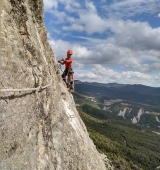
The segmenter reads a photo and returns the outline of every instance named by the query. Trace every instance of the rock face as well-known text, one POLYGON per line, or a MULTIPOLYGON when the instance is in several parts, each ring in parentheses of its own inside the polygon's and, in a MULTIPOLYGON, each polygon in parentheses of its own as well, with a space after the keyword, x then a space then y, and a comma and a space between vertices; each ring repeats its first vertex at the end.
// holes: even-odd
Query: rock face
POLYGON ((105 165, 100 154, 97 151, 93 143, 89 137, 85 127, 76 109, 74 101, 71 94, 67 90, 62 80, 57 67, 57 64, 50 46, 47 41, 46 31, 43 20, 43 5, 42 0, 0 0, 0 21, 1 25, 0 36, 0 169, 3 170, 74 170, 106 170, 105 165), (37 90, 31 89, 33 88, 37 88, 37 90), (15 89, 22 89, 16 91, 15 89), (7 89, 12 89, 8 91, 7 89))

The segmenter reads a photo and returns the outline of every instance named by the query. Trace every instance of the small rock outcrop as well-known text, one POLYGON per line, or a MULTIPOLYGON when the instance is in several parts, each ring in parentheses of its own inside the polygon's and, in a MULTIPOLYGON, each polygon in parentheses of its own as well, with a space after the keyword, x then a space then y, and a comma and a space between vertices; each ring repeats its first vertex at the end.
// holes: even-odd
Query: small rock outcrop
POLYGON ((91 139, 90 139, 85 126, 78 114, 72 95, 68 92, 66 87, 61 78, 54 55, 50 46, 47 41, 47 35, 44 23, 43 4, 42 0, 1 0, 0 3, 0 64, 0 169, 3 170, 74 170, 106 170, 105 164, 101 156, 96 149, 91 139))

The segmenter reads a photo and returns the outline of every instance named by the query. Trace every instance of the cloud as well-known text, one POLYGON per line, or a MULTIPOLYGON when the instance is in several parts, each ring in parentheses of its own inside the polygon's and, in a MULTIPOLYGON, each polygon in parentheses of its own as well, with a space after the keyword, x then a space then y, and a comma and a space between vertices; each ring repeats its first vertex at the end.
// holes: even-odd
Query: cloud
POLYGON ((78 70, 75 74, 75 79, 78 79, 82 81, 94 82, 111 83, 115 82, 125 84, 135 84, 135 82, 139 84, 144 84, 150 86, 158 86, 158 83, 160 83, 160 74, 158 75, 154 75, 152 76, 148 74, 141 73, 137 71, 129 71, 117 72, 112 69, 104 67, 101 65, 95 65, 92 70, 92 71, 89 72, 84 70, 84 71, 82 70, 78 72, 78 70))
POLYGON ((160 17, 160 13, 159 12, 158 17, 160 17))
MULTIPOLYGON (((44 0, 44 5, 51 9, 51 8, 56 7, 60 3, 64 5, 64 10, 59 11, 54 9, 49 11, 54 17, 54 23, 60 24, 61 23, 65 24, 60 27, 61 31, 76 31, 85 33, 91 35, 97 33, 102 34, 106 34, 109 30, 109 33, 116 34, 116 39, 120 45, 127 45, 136 49, 140 48, 154 48, 159 49, 159 44, 160 38, 157 36, 160 32, 160 28, 154 28, 156 29, 151 28, 147 22, 134 22, 130 20, 125 21, 121 19, 116 19, 112 17, 108 18, 102 18, 98 12, 93 2, 87 1, 83 4, 82 2, 81 6, 78 2, 71 0, 68 1, 60 0, 55 1, 51 0, 44 0)), ((121 2, 117 2, 110 5, 113 9, 120 10, 124 7, 125 9, 129 6, 133 8, 136 12, 135 7, 141 5, 141 9, 146 9, 146 5, 152 6, 152 8, 156 8, 155 6, 158 2, 158 6, 160 6, 159 0, 150 0, 146 2, 145 0, 138 0, 134 1, 130 0, 124 0, 121 2)), ((148 12, 150 10, 147 8, 148 12)))
POLYGON ((75 31, 73 30, 80 32, 84 31, 85 30, 84 26, 83 26, 79 24, 75 23, 73 24, 71 25, 73 26, 64 26, 63 25, 62 30, 67 31, 72 30, 70 31, 75 31))
POLYGON ((72 49, 72 44, 71 44, 68 42, 62 40, 58 40, 56 41, 52 39, 49 37, 49 40, 48 40, 50 44, 51 45, 54 52, 55 56, 57 59, 58 60, 66 57, 66 56, 68 49, 72 49))
POLYGON ((124 0, 122 1, 116 1, 112 3, 109 5, 103 6, 107 13, 110 13, 107 15, 113 16, 113 15, 118 17, 127 18, 135 16, 143 13, 154 14, 158 12, 159 10, 160 5, 160 1, 158 0, 128 0, 124 0))
POLYGON ((104 33, 104 32, 106 29, 106 24, 105 20, 104 20, 96 14, 92 13, 84 13, 80 15, 80 22, 83 26, 84 24, 85 32, 90 35, 94 33, 100 33, 100 34, 104 33))
MULTIPOLYGON (((56 10, 50 10, 50 15, 51 13, 53 17, 52 20, 52 25, 54 23, 56 25, 60 24, 64 24, 67 23, 66 20, 67 14, 63 11, 64 12, 60 12, 56 10)), ((60 29, 59 31, 61 31, 60 29)))
MULTIPOLYGON (((96 33, 103 34, 107 36, 108 31, 113 35, 111 40, 116 42, 117 46, 126 47, 133 50, 158 50, 159 52, 160 36, 156 36, 160 34, 160 28, 153 28, 146 22, 135 22, 130 20, 126 20, 109 18, 101 18, 98 13, 93 3, 87 1, 85 5, 85 9, 77 11, 78 18, 73 17, 69 16, 66 12, 60 12, 55 10, 49 12, 52 14, 57 18, 57 23, 66 23, 65 26, 61 26, 63 32, 71 31, 75 31, 83 33, 86 33, 87 35, 91 35, 96 33)), ((117 6, 121 6, 126 4, 133 3, 132 1, 123 1, 123 3, 118 3, 117 6)), ((135 1, 133 2, 137 4, 144 2, 143 0, 135 1)), ((152 2, 154 1, 149 0, 152 2)))
POLYGON ((64 0, 43 0, 45 9, 45 12, 50 12, 52 10, 54 10, 58 8, 58 5, 62 5, 63 6, 65 10, 70 12, 75 10, 75 8, 80 8, 81 6, 79 3, 74 0, 66 0, 68 1, 64 0), (49 9, 50 11, 48 11, 49 9))
MULTIPOLYGON (((72 49, 73 51, 73 55, 74 61, 80 64, 99 64, 116 65, 121 64, 119 65, 123 65, 124 69, 125 67, 133 71, 150 72, 158 71, 160 66, 159 60, 158 57, 160 54, 160 52, 155 53, 157 52, 151 50, 149 51, 132 51, 131 49, 124 47, 123 48, 119 46, 118 46, 112 42, 112 44, 105 40, 103 42, 102 39, 100 44, 98 39, 96 45, 96 41, 92 42, 94 43, 94 49, 90 49, 85 46, 78 44, 74 43, 70 43, 62 40, 54 40, 50 38, 49 37, 49 42, 51 45, 55 54, 56 58, 59 59, 64 58, 68 49, 72 49), (148 64, 151 62, 153 64, 148 64)), ((90 39, 88 40, 91 45, 92 41, 90 39)))
MULTIPOLYGON (((65 58, 67 49, 72 49, 73 51, 74 66, 78 73, 77 78, 93 80, 109 82, 128 82, 133 83, 137 82, 145 84, 151 83, 156 84, 155 80, 159 81, 158 73, 160 66, 160 50, 159 46, 160 42, 160 27, 154 28, 147 22, 134 21, 128 18, 144 13, 157 15, 160 5, 159 0, 132 0, 114 1, 109 4, 108 1, 101 0, 104 8, 103 13, 99 11, 99 7, 96 7, 94 3, 88 0, 87 1, 63 0, 44 0, 45 6, 45 11, 52 20, 50 24, 51 29, 49 30, 50 34, 49 38, 48 38, 57 59, 65 58), (89 71, 84 70, 87 64, 96 65, 93 69, 89 71), (105 72, 104 76, 99 76, 95 71, 97 69, 105 72), (118 67, 120 72, 110 69, 111 66, 118 67), (109 74, 105 77, 106 71, 109 74), (103 67, 105 63, 108 67, 103 67), (106 2, 110 5, 105 6, 106 2), (50 36, 54 34, 54 38, 50 36), (153 76, 149 76, 152 72, 153 76)), ((160 14, 158 14, 159 18, 160 14)))
POLYGON ((136 50, 150 50, 152 49, 160 51, 159 50, 160 37, 158 36, 156 36, 160 34, 160 27, 158 28, 153 28, 146 22, 134 22, 130 20, 125 21, 121 20, 117 21, 115 21, 117 26, 115 27, 117 28, 111 28, 115 33, 116 43, 122 46, 128 47, 128 48, 136 50))
POLYGON ((79 63, 75 63, 75 65, 73 62, 73 67, 76 71, 76 69, 80 69, 84 67, 84 65, 79 63))
POLYGON ((106 32, 104 31, 110 30, 113 34, 112 38, 108 39, 108 42, 115 43, 119 46, 124 47, 126 47, 133 50, 153 50, 153 49, 158 51, 160 50, 159 46, 160 42, 160 36, 156 36, 160 34, 160 27, 158 28, 153 28, 146 22, 134 22, 130 20, 125 21, 121 20, 109 19, 104 19, 100 18, 97 14, 88 14, 86 15, 85 13, 80 15, 80 18, 77 22, 77 20, 69 26, 67 26, 63 27, 63 30, 77 31, 81 32, 85 32, 90 35, 94 33, 98 33, 102 34, 106 32))
MULTIPOLYGON (((74 20, 72 18, 72 21, 70 25, 62 27, 62 29, 66 31, 69 30, 82 31, 80 32, 84 31, 88 34, 90 35, 96 32, 98 33, 102 33, 106 30, 105 21, 98 15, 97 10, 93 3, 94 2, 90 2, 86 1, 85 5, 85 9, 79 9, 75 11, 78 16, 79 17, 74 20)), ((66 19, 69 21, 70 21, 70 18, 66 19)))
POLYGON ((58 7, 58 0, 43 0, 44 4, 45 11, 47 11, 53 8, 57 9, 58 7))

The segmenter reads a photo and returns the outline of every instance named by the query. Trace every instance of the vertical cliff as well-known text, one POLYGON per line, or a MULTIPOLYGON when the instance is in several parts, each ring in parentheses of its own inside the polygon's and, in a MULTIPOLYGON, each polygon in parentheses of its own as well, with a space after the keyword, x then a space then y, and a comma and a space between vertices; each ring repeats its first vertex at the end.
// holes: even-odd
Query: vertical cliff
POLYGON ((71 94, 67 90, 61 78, 54 55, 47 41, 46 31, 43 20, 43 5, 42 0, 1 0, 0 3, 0 74, 0 169, 5 170, 34 170, 38 169, 45 170, 106 170, 103 160, 97 151, 93 143, 89 137, 85 127, 76 110, 74 101, 71 94))

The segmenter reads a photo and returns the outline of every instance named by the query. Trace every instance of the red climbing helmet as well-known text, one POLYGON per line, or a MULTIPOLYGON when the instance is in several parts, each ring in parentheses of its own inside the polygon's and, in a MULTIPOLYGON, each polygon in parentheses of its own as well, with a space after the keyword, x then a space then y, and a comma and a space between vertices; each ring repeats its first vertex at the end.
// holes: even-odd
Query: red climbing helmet
POLYGON ((68 50, 67 53, 67 54, 72 55, 73 54, 72 50, 68 50))

